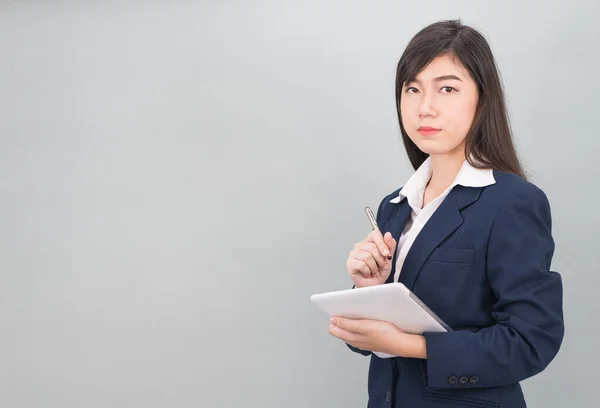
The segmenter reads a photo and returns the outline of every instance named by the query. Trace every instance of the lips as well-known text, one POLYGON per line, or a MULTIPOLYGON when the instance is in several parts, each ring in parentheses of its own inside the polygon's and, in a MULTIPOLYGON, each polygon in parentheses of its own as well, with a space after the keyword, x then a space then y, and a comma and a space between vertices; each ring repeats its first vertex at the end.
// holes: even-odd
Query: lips
POLYGON ((424 136, 429 136, 437 133, 441 131, 441 129, 437 129, 432 127, 427 126, 423 126, 418 128, 419 133, 423 135, 424 136))

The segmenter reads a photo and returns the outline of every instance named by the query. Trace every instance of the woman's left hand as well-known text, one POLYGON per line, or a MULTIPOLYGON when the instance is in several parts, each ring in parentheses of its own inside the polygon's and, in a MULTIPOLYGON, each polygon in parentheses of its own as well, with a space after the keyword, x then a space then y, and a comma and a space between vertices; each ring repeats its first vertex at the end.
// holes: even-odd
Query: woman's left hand
POLYGON ((391 323, 377 320, 365 319, 351 319, 339 317, 331 317, 328 332, 332 335, 357 348, 362 350, 379 352, 402 357, 426 358, 425 341, 423 336, 404 333, 391 323))

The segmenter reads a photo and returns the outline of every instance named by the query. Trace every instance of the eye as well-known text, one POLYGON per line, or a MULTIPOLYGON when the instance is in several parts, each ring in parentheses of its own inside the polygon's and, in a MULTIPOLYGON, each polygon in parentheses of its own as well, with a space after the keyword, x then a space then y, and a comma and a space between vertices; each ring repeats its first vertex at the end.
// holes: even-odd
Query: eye
POLYGON ((445 86, 441 88, 443 94, 444 93, 451 93, 456 91, 456 89, 452 87, 448 86, 445 86), (443 91, 446 90, 448 91, 443 91))
POLYGON ((404 91, 407 93, 414 93, 419 91, 416 88, 412 87, 406 87, 408 88, 404 91))

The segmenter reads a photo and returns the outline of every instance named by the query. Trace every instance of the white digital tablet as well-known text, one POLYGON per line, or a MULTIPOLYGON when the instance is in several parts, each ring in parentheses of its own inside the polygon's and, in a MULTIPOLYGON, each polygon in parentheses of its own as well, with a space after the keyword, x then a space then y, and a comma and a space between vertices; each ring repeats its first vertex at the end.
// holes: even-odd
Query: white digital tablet
MULTIPOLYGON (((386 321, 393 324, 404 332, 414 334, 422 334, 428 332, 443 332, 452 330, 441 319, 402 283, 396 282, 369 287, 358 288, 315 294, 309 299, 330 316, 338 316, 355 319, 370 319, 386 321)), ((380 353, 375 353, 381 357, 393 357, 380 353)))

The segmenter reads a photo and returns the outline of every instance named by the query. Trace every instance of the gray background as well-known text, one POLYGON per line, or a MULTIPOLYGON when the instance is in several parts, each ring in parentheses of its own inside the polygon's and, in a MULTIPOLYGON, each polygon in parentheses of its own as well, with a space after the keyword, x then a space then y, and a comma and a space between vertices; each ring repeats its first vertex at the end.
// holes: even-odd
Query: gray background
POLYGON ((412 172, 400 141, 394 103, 394 67, 408 41, 420 28, 439 19, 457 18, 480 29, 489 40, 503 75, 517 146, 533 180, 551 199, 557 248, 553 267, 564 275, 566 336, 561 353, 544 373, 523 383, 530 407, 596 406, 599 371, 597 242, 598 137, 597 132, 599 6, 595 0, 572 2, 527 2, 271 1, 163 1, 150 2, 0 1, 0 407, 365 407, 368 359, 355 354, 327 333, 327 317, 308 301, 310 294, 350 287, 344 262, 352 245, 370 231, 363 206, 376 207, 383 196, 400 186, 412 172))

